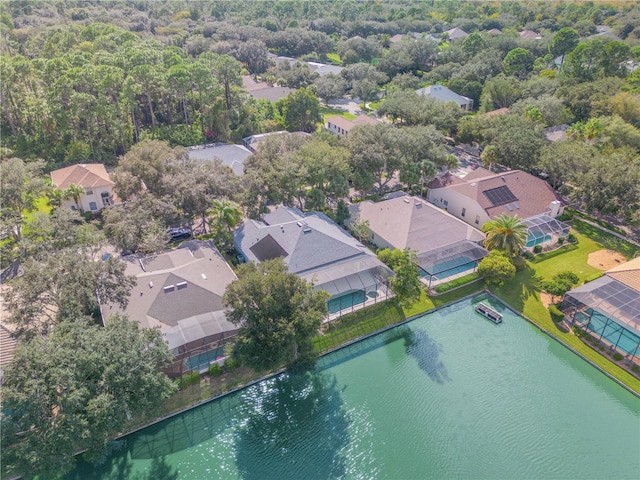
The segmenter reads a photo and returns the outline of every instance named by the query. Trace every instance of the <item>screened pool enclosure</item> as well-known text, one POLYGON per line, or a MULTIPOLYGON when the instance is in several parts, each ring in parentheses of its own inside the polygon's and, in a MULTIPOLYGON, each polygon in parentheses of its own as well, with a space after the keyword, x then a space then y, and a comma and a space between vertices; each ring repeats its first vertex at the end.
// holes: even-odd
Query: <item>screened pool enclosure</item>
POLYGON ((559 238, 566 238, 570 230, 570 225, 560 221, 546 214, 541 214, 525 219, 524 222, 528 228, 528 236, 525 248, 533 248, 538 245, 557 242, 559 238))
POLYGON ((566 294, 561 307, 570 323, 588 331, 599 340, 605 342, 627 357, 637 360, 640 352, 640 295, 638 291, 608 276, 605 276, 574 289, 566 294))
POLYGON ((426 283, 428 287, 434 286, 462 275, 470 273, 476 270, 478 262, 488 254, 487 250, 475 243, 467 240, 464 240, 450 245, 419 254, 418 257, 418 265, 421 271, 421 276, 426 283))

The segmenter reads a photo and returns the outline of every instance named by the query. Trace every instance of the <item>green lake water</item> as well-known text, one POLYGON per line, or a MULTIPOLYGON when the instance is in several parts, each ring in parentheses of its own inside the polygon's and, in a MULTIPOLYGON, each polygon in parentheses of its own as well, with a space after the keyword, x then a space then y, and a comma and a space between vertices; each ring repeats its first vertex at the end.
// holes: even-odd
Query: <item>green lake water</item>
POLYGON ((113 454, 99 466, 82 464, 66 479, 136 479, 140 480, 199 479, 398 479, 636 479, 640 471, 640 400, 552 339, 541 332, 491 298, 479 296, 455 304, 321 358, 313 370, 286 373, 208 403, 115 442, 113 454), (495 325, 473 312, 473 306, 481 300, 492 305, 505 316, 503 325, 495 325))

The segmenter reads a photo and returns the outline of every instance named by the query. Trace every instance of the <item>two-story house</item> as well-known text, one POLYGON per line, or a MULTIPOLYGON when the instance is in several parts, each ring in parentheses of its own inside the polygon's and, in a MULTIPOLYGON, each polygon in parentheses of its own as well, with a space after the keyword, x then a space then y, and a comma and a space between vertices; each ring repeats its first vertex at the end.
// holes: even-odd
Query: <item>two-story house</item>
POLYGON ((79 164, 52 171, 50 175, 54 188, 61 190, 67 190, 71 185, 75 185, 84 189, 84 193, 76 199, 72 198, 65 199, 62 205, 74 209, 79 209, 83 212, 92 212, 96 213, 106 207, 117 203, 117 199, 113 191, 115 183, 110 177, 103 164, 79 164))

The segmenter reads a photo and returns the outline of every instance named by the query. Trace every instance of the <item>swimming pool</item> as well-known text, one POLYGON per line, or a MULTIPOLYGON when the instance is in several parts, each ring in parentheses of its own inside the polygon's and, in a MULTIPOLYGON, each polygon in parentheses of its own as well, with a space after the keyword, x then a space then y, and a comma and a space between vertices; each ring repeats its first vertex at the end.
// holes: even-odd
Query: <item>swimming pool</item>
POLYGON ((366 296, 363 290, 357 290, 341 296, 331 298, 328 302, 328 308, 329 314, 337 313, 345 309, 349 309, 354 306, 364 303, 366 296))
POLYGON ((282 374, 193 409, 120 440, 116 451, 99 466, 83 464, 66 479, 267 479, 343 478, 348 479, 403 479, 448 478, 473 479, 636 478, 640 465, 640 400, 491 297, 479 296, 467 299, 322 357, 313 369, 282 374), (503 314, 503 324, 495 325, 472 310, 481 301, 503 314))
POLYGON ((423 278, 427 278, 431 280, 442 280, 467 271, 473 270, 476 265, 476 261, 466 256, 463 256, 452 259, 434 265, 427 271, 421 269, 421 275, 423 278))

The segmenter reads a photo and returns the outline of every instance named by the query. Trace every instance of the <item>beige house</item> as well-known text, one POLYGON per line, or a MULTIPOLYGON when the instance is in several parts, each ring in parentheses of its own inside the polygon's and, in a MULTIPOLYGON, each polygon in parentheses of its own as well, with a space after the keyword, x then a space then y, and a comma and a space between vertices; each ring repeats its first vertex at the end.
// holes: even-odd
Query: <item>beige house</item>
POLYGON ((328 118, 326 124, 327 130, 337 135, 346 135, 355 127, 361 125, 373 125, 381 123, 380 121, 366 115, 358 115, 355 119, 351 120, 345 118, 341 116, 336 116, 328 118))
POLYGON ((63 206, 75 209, 79 208, 84 212, 98 212, 106 207, 117 203, 117 199, 114 194, 113 189, 115 182, 112 181, 103 164, 79 164, 52 171, 50 174, 54 188, 61 190, 66 190, 72 185, 76 185, 84 189, 85 193, 80 196, 78 205, 77 206, 74 199, 68 199, 64 201, 63 206))
POLYGON ((488 253, 481 245, 485 237, 484 233, 418 197, 400 194, 379 202, 364 201, 350 206, 351 217, 368 222, 370 242, 380 248, 402 249, 409 248, 417 252, 418 265, 424 282, 431 286, 474 271, 479 261, 488 253))
POLYGON ((435 205, 444 209, 454 216, 472 226, 479 228, 488 220, 504 213, 525 219, 544 214, 554 218, 563 213, 564 205, 561 199, 546 181, 518 169, 497 174, 483 168, 479 168, 462 178, 447 174, 433 181, 430 185, 428 200, 435 205))

